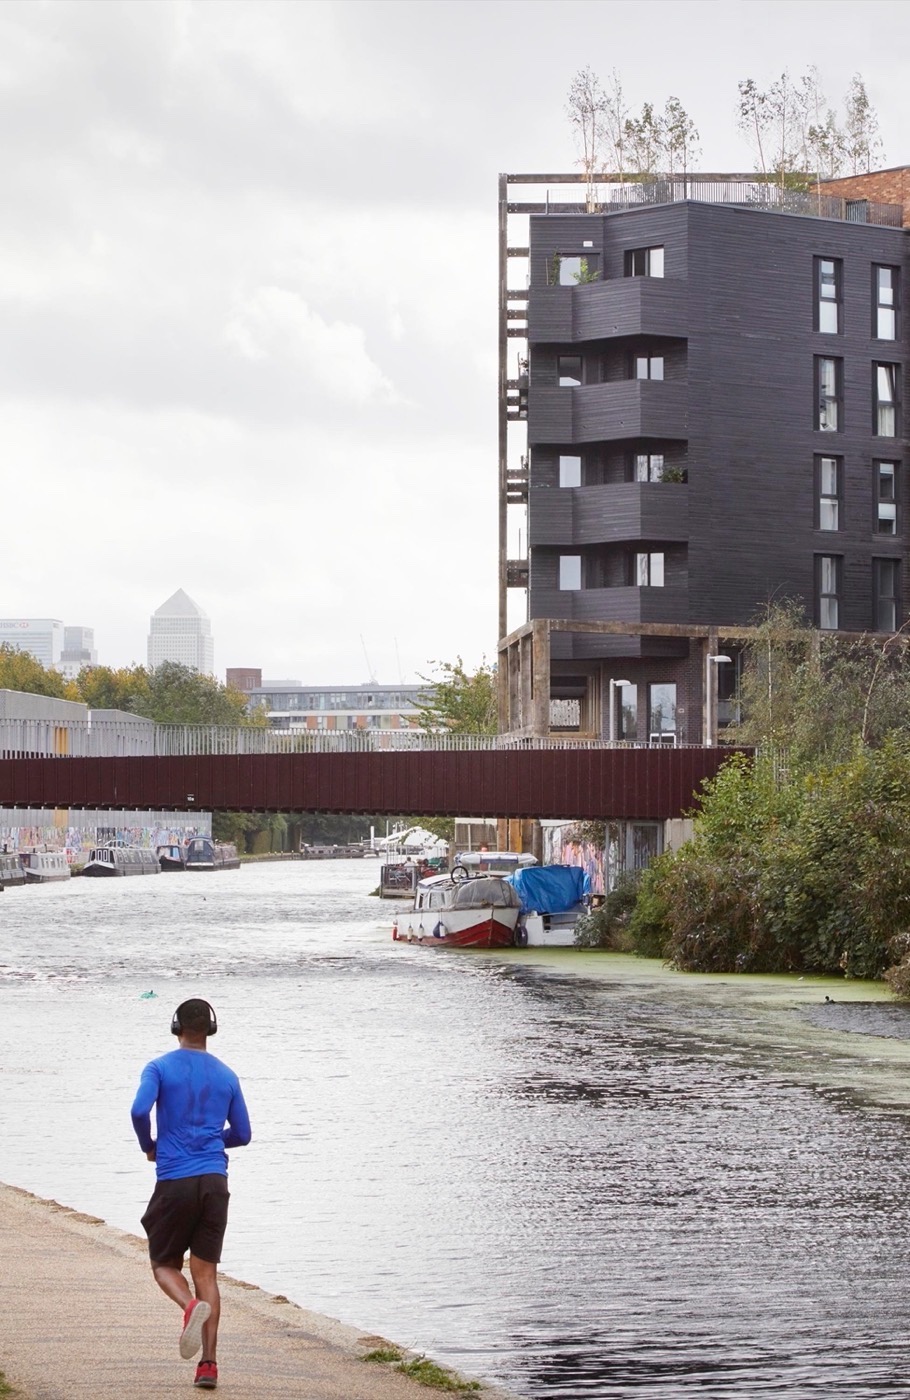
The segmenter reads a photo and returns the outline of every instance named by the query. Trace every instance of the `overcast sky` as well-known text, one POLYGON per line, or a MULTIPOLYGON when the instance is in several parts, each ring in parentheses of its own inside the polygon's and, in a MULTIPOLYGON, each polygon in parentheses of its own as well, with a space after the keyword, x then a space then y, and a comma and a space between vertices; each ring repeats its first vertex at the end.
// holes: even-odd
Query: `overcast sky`
POLYGON ((145 662, 149 614, 181 586, 211 615, 217 672, 240 664, 315 684, 413 681, 435 659, 493 657, 496 643, 496 176, 499 171, 572 169, 576 158, 563 107, 573 73, 588 63, 605 78, 617 67, 633 106, 678 95, 701 131, 702 169, 751 169, 752 159, 735 126, 737 81, 818 67, 829 96, 839 102, 853 71, 861 70, 880 118, 887 165, 910 162, 909 4, 895 0, 286 0, 6 0, 0 7, 0 97, 4 130, 0 203, 0 423, 2 442, 0 613, 94 627, 102 663, 145 662))

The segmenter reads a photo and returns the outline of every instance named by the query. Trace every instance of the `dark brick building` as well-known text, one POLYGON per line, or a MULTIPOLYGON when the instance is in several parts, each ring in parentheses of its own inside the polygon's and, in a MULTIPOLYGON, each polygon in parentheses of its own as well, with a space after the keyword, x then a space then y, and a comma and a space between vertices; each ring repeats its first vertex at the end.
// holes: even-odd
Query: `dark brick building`
POLYGON ((908 600, 905 500, 907 367, 910 351, 905 203, 892 183, 834 186, 807 196, 775 191, 742 175, 610 188, 593 208, 539 199, 511 203, 512 185, 566 186, 578 177, 503 177, 501 217, 501 632, 507 587, 527 587, 527 623, 501 642, 502 727, 520 732, 572 731, 641 741, 702 742, 729 715, 742 637, 761 606, 776 597, 801 598, 818 629, 892 632, 904 621, 908 600), (526 558, 509 559, 509 516, 526 505, 526 558), (526 218, 527 242, 511 243, 517 217, 526 218), (527 269, 524 287, 509 286, 509 268, 527 269), (894 188, 895 202, 869 202, 894 188))

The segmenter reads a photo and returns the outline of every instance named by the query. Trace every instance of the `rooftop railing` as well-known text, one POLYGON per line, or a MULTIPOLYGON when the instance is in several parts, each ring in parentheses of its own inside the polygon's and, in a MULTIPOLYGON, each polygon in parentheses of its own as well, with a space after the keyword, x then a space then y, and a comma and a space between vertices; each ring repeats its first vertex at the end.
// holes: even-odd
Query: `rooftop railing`
POLYGON ((509 203, 511 212, 538 213, 608 213, 628 208, 688 201, 727 205, 733 207, 897 228, 903 225, 903 207, 898 204, 880 203, 863 199, 847 199, 817 190, 795 190, 759 180, 688 177, 679 176, 649 180, 597 183, 593 203, 552 201, 548 192, 545 202, 509 203))
POLYGON ((31 757, 185 757, 201 755, 336 754, 423 752, 491 752, 521 749, 552 750, 557 749, 677 746, 675 734, 668 733, 648 741, 615 741, 564 734, 536 737, 517 734, 485 735, 369 730, 281 733, 269 728, 195 725, 116 724, 80 721, 56 723, 45 721, 0 719, 0 759, 31 757))

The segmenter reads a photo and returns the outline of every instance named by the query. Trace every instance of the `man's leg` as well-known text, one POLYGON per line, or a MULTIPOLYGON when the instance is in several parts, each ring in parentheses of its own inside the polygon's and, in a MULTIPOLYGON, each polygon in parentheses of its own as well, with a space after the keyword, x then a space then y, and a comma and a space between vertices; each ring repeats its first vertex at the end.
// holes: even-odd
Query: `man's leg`
POLYGON ((193 1296, 182 1269, 182 1259, 178 1260, 152 1261, 151 1265, 154 1277, 159 1286, 166 1295, 178 1304, 182 1310, 186 1309, 193 1296))
POLYGON ((218 1263, 202 1259, 190 1253, 190 1267, 197 1299, 208 1303, 211 1309, 210 1315, 203 1328, 203 1341, 202 1354, 204 1360, 217 1361, 217 1336, 220 1317, 220 1295, 217 1279, 218 1263))

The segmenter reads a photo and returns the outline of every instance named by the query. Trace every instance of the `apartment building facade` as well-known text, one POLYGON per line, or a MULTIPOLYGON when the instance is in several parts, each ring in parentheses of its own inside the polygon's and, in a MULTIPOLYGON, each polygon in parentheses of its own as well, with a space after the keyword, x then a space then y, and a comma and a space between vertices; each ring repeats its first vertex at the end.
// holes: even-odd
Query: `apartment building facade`
POLYGON ((527 621, 500 642, 501 727, 528 734, 567 730, 642 742, 699 742, 712 738, 734 688, 741 644, 760 607, 777 597, 801 599, 816 628, 829 631, 893 633, 908 615, 907 547, 908 236, 902 206, 849 197, 850 190, 782 198, 778 208, 744 176, 622 189, 597 205, 509 200, 513 183, 576 180, 570 177, 503 177, 501 310, 500 549, 501 631, 508 588, 527 588, 527 621), (526 510, 527 558, 509 559, 507 519, 516 506, 526 510), (507 220, 517 212, 527 216, 527 243, 510 245, 507 220), (525 288, 508 285, 512 258, 526 271, 525 288), (515 437, 526 432, 523 456, 516 457, 515 437))
POLYGON ((426 700, 429 688, 425 686, 382 686, 375 682, 356 686, 304 686, 298 682, 265 680, 261 685, 246 688, 247 706, 250 711, 264 710, 270 727, 281 733, 331 733, 364 730, 400 731, 418 729, 420 724, 420 705, 426 700))

